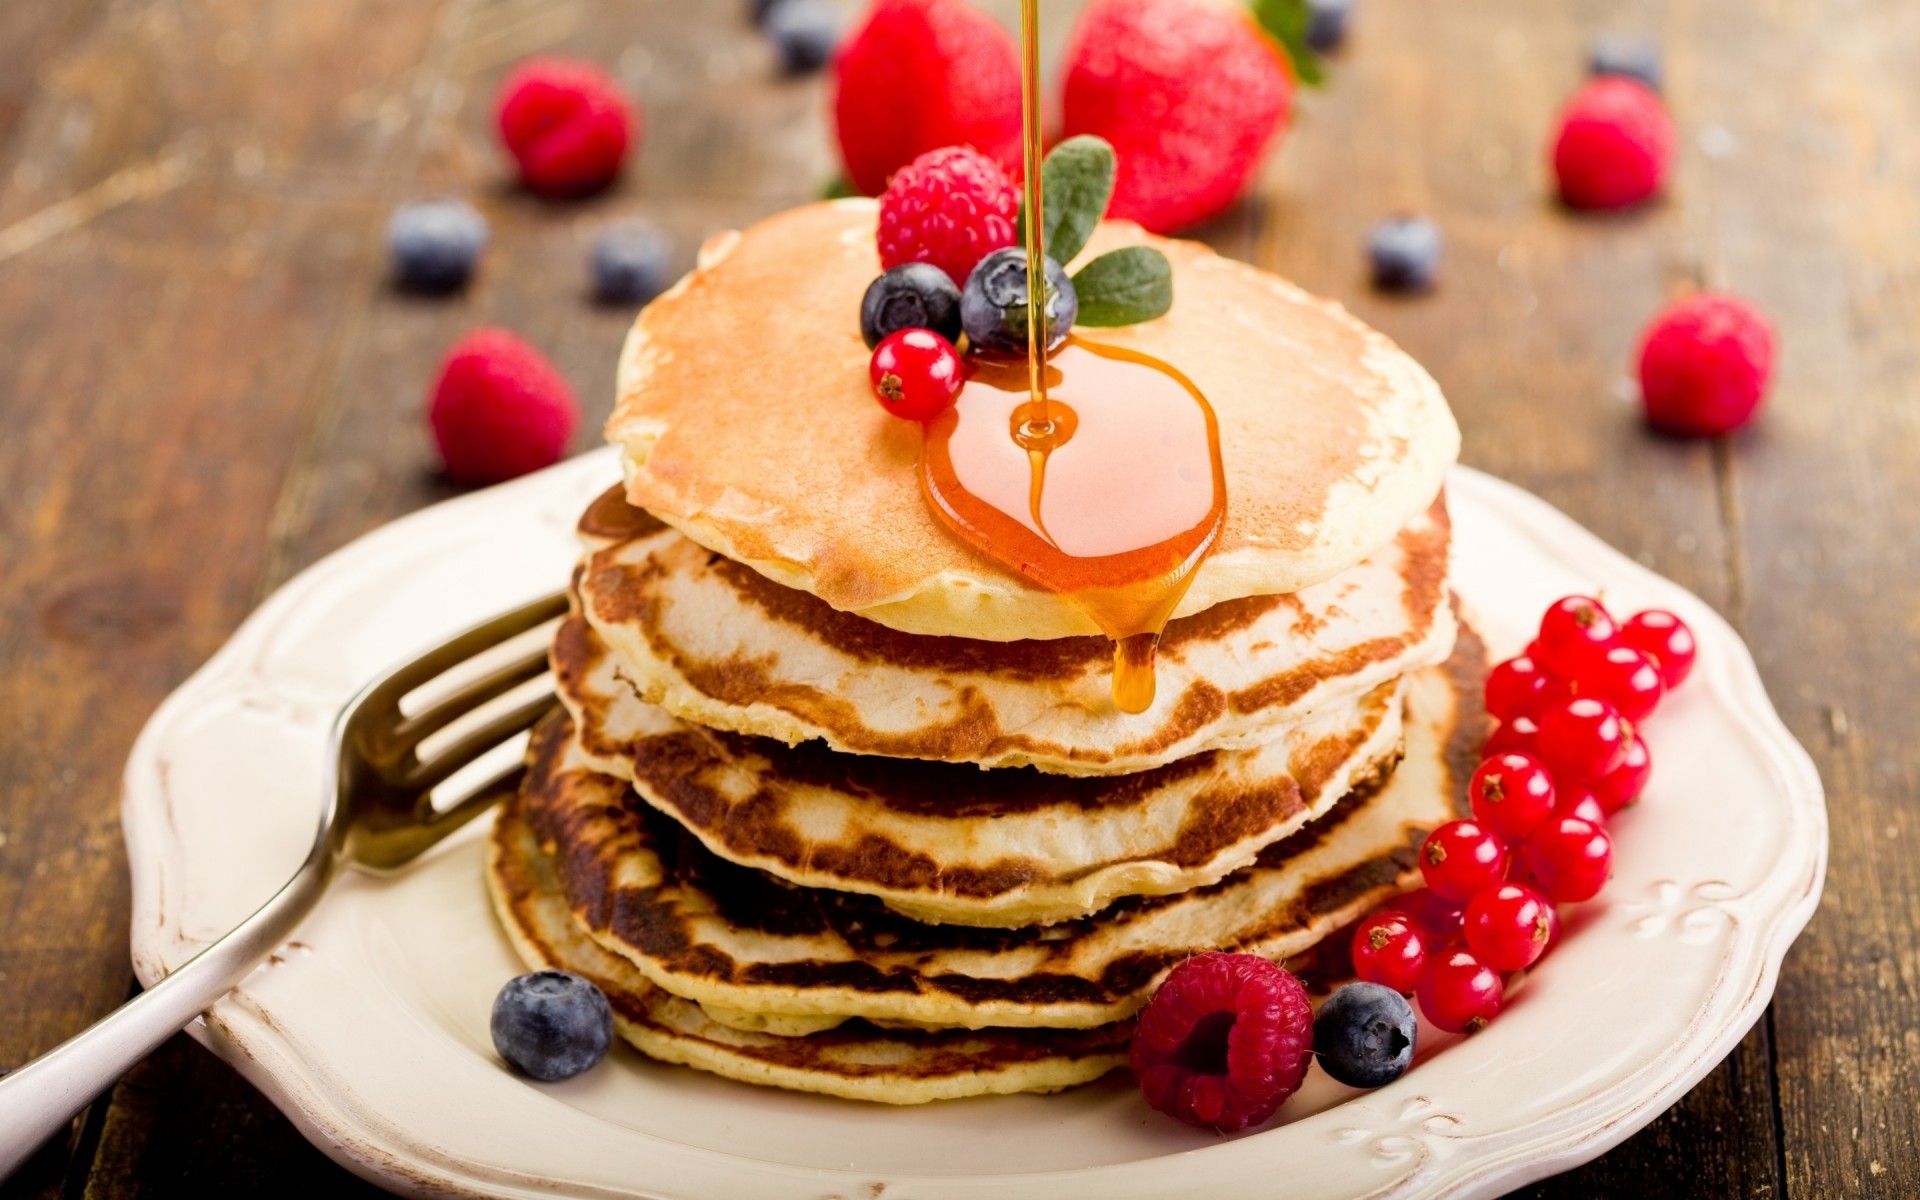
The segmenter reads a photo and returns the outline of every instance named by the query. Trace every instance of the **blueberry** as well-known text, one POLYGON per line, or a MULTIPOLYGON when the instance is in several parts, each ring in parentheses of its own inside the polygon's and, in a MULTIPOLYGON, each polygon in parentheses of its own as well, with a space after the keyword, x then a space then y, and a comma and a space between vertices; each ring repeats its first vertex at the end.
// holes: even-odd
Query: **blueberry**
POLYGON ((783 70, 792 75, 807 74, 822 69, 831 57, 840 37, 840 19, 833 7, 824 0, 778 0, 767 11, 761 23, 762 30, 780 54, 783 70))
POLYGON ((1314 1052, 1322 1068, 1337 1081, 1354 1087, 1369 1088, 1382 1086, 1398 1078, 1411 1064, 1415 1048, 1416 1024, 1413 1009, 1403 995, 1383 985, 1358 981, 1339 988, 1322 1006, 1314 1020, 1314 1052))
POLYGON ((762 27, 773 8, 785 0, 749 0, 748 11, 750 21, 757 28, 762 27))
POLYGON ((861 308, 861 333, 870 349, 886 337, 904 328, 921 328, 930 330, 957 344, 962 331, 960 291, 944 271, 928 263, 908 263, 893 268, 874 280, 864 295, 861 308))
POLYGON ((1590 47, 1589 66, 1593 75, 1630 77, 1638 80, 1655 91, 1660 91, 1662 76, 1662 58, 1659 46, 1650 40, 1619 35, 1603 34, 1595 38, 1590 47))
MULTIPOLYGON (((1027 258, 1024 250, 1015 246, 996 250, 980 260, 971 273, 961 295, 961 320, 973 349, 994 355, 1019 356, 1028 353, 1027 288, 1027 258)), ((1049 295, 1045 309, 1047 332, 1045 349, 1048 354, 1064 342, 1078 316, 1079 304, 1073 283, 1061 265, 1049 256, 1044 262, 1049 295)))
POLYGON ((1308 0, 1309 23, 1306 33, 1306 42, 1314 51, 1325 52, 1334 49, 1344 41, 1355 0, 1308 0))
POLYGON ((410 291, 444 293, 458 289, 471 277, 477 258, 488 241, 488 225, 479 212, 460 200, 444 199, 406 203, 395 210, 388 221, 387 240, 394 280, 401 287, 410 291))
POLYGON ((503 986, 492 1009, 491 1032, 496 1049, 509 1064, 537 1080, 555 1081, 571 1078, 598 1064, 608 1052, 613 1036, 613 1018, 607 998, 595 985, 578 975, 547 969, 520 976, 503 986))
POLYGON ((610 224, 602 230, 592 247, 591 264, 595 298, 603 304, 640 304, 651 300, 668 285, 672 247, 668 238, 652 224, 638 220, 626 220, 610 224))
POLYGON ((1432 220, 1420 216, 1402 215, 1385 219, 1375 226, 1369 237, 1369 249, 1374 285, 1384 290, 1415 291, 1427 289, 1433 285, 1441 254, 1442 240, 1439 228, 1432 220))

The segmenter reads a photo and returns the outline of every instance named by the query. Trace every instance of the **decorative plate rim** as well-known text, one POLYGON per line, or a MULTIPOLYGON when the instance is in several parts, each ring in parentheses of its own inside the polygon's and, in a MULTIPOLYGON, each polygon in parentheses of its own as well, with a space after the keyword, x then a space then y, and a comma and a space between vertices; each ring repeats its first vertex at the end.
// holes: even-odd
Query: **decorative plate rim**
MULTIPOLYGON (((1735 923, 1709 996, 1739 994, 1709 1019, 1698 1012, 1669 1051, 1567 1108, 1439 1154, 1451 1117, 1421 1093, 1402 1098, 1397 1123, 1413 1132, 1395 1135, 1338 1126, 1375 1107, 1369 1095, 1257 1135, 1181 1154, 1071 1170, 974 1177, 821 1171, 679 1145, 694 1176, 723 1178, 725 1162, 749 1163, 795 1194, 884 1184, 927 1195, 1053 1193, 1068 1179, 1112 1197, 1158 1194, 1169 1182, 1158 1165, 1176 1159, 1224 1197, 1271 1182, 1274 1160, 1265 1143, 1284 1134, 1293 1142, 1317 1133, 1344 1145, 1372 1138, 1411 1165, 1366 1194, 1399 1198, 1488 1197, 1591 1160, 1638 1131, 1706 1076, 1746 1035, 1771 999, 1785 953, 1818 905, 1827 861, 1827 817, 1818 770, 1775 712, 1744 642, 1717 613, 1682 588, 1625 557, 1542 499, 1470 468, 1455 467, 1448 480, 1449 492, 1493 510, 1545 556, 1578 571, 1672 597, 1698 632, 1703 650, 1693 686, 1707 692, 1736 728, 1799 825, 1767 872, 1745 894, 1778 894, 1770 907, 1735 923)), ((435 505, 382 527, 322 559, 268 598, 206 663, 161 704, 134 744, 125 772, 121 805, 133 893, 131 954, 138 977, 150 984, 199 944, 181 928, 170 897, 185 884, 162 746, 175 723, 242 685, 272 685, 260 662, 283 623, 331 584, 448 522, 482 519, 490 509, 521 516, 544 502, 573 496, 583 480, 614 478, 612 453, 602 449, 507 485, 435 505)), ((244 984, 188 1031, 232 1064, 291 1118, 302 1133, 337 1161, 380 1185, 420 1195, 523 1196, 631 1196, 667 1194, 571 1185, 503 1164, 489 1166, 455 1158, 409 1138, 405 1124, 355 1101, 352 1083, 305 1056, 297 1040, 244 984)), ((571 513, 554 510, 570 530, 571 513)))

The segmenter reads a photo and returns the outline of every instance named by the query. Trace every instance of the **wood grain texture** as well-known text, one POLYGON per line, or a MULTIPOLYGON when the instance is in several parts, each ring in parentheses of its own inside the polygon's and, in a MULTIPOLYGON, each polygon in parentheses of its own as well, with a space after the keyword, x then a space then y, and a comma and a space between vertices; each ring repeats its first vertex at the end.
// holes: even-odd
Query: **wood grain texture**
MULTIPOLYGON (((0 1065, 23 1060, 105 1012, 127 994, 125 869, 114 809, 118 766, 145 716, 269 592, 309 562, 396 515, 449 495, 418 426, 422 393, 446 344, 478 322, 514 327, 554 357, 584 401, 583 449, 610 405, 614 356, 630 315, 587 303, 584 255, 601 221, 641 213, 668 228, 687 262, 700 237, 813 196, 834 167, 819 81, 784 79, 731 2, 545 0, 74 0, 0 7, 0 630, 0 982, 15 999, 0 1030, 0 1065), (508 187, 489 135, 491 89, 515 60, 540 51, 603 61, 647 106, 645 147, 618 188, 581 205, 553 206, 508 187), (385 286, 381 230, 396 202, 442 192, 468 196, 492 221, 493 243, 475 286, 446 302, 405 298, 385 286)), ((1833 815, 1833 868, 1824 907, 1786 964, 1773 1012, 1697 1090, 1617 1151, 1526 1196, 1907 1196, 1920 1175, 1916 1089, 1920 756, 1909 733, 1920 714, 1920 161, 1910 131, 1920 126, 1920 10, 1899 0, 1687 0, 1683 3, 1365 0, 1328 89, 1307 95, 1257 194, 1200 235, 1350 305, 1429 365, 1460 413, 1468 461, 1538 492, 1632 555, 1697 591, 1745 631, 1781 711, 1822 765, 1833 815), (1668 97, 1686 135, 1670 198, 1622 218, 1572 217, 1549 201, 1542 149, 1555 106, 1579 81, 1587 38, 1605 28, 1655 35, 1667 49, 1668 97), (1656 440, 1635 420, 1630 365, 1639 326, 1665 300, 1703 285, 1745 292, 1778 318, 1785 352, 1773 407, 1760 427, 1718 446, 1656 440), (1361 244, 1373 220, 1402 208, 1436 215, 1449 239, 1441 288, 1403 300, 1367 290, 1361 244)), ((229 1067, 176 1038, 0 1191, 0 1197, 373 1194, 313 1149, 229 1067)), ((1047 0, 1051 59, 1079 2, 1047 0)), ((1015 0, 982 4, 1010 20, 1015 0)))

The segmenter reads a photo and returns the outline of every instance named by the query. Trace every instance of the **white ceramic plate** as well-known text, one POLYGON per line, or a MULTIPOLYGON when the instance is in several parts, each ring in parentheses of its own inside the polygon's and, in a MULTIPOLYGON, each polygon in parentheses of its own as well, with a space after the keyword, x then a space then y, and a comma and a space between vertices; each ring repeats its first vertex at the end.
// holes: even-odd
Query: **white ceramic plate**
MULTIPOLYGON (((1424 1037, 1417 1067, 1387 1089, 1355 1094, 1316 1072, 1273 1128, 1225 1139, 1148 1112, 1123 1074, 1059 1096, 991 1098, 897 1109, 754 1088, 618 1052, 602 1067, 564 1085, 531 1085, 504 1070, 491 1051, 487 1019, 496 988, 521 969, 487 909, 477 825, 396 877, 347 876, 287 947, 191 1031, 261 1088, 331 1157, 401 1192, 490 1196, 824 1198, 1270 1196, 1281 1178, 1290 1198, 1490 1196, 1597 1156, 1646 1124, 1721 1061, 1764 1010, 1783 954, 1818 902, 1828 844, 1823 796, 1814 767, 1774 714, 1748 654, 1731 629, 1698 599, 1623 558, 1540 500, 1464 468, 1450 480, 1458 588, 1498 655, 1515 652, 1548 602, 1570 591, 1601 592, 1618 611, 1667 606, 1695 628, 1701 647, 1695 675, 1647 726, 1656 769, 1646 801, 1616 822, 1615 877, 1598 900, 1575 911, 1565 943, 1517 990, 1499 1021, 1475 1038, 1424 1037)), ((571 527, 586 503, 618 475, 605 451, 403 519, 332 555, 280 591, 152 718, 128 763, 122 811, 133 877, 133 962, 150 983, 263 902, 301 861, 318 815, 323 738, 334 712, 362 681, 457 629, 563 582, 576 552, 571 527)))

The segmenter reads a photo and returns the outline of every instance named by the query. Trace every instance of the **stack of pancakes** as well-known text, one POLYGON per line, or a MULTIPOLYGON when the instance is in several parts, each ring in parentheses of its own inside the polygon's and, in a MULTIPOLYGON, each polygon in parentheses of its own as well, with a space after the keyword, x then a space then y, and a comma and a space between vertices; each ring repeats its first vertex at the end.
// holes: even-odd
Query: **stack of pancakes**
POLYGON ((888 416, 870 397, 855 313, 877 266, 869 202, 804 207, 709 243, 695 272, 642 313, 624 353, 610 438, 622 449, 626 479, 580 520, 585 552, 552 654, 564 710, 536 732, 526 786, 495 825, 489 875, 505 927, 528 962, 581 972, 609 993, 623 1034, 649 1056, 759 1083, 893 1103, 1070 1086, 1123 1064, 1133 1016, 1174 963, 1210 948, 1289 958, 1418 878, 1415 850, 1427 831, 1451 816, 1480 731, 1478 643, 1459 629, 1447 585, 1449 527, 1440 485, 1459 438, 1439 389, 1409 358, 1339 308, 1200 247, 1105 224, 1088 253, 1151 242, 1174 263, 1176 306, 1166 318, 1098 336, 1178 365, 1210 399, 1218 418, 1229 493, 1225 526, 1160 646, 1157 701, 1140 715, 1119 713, 1109 691, 1111 648, 1076 605, 973 551, 939 524, 918 489, 919 427, 888 416))

